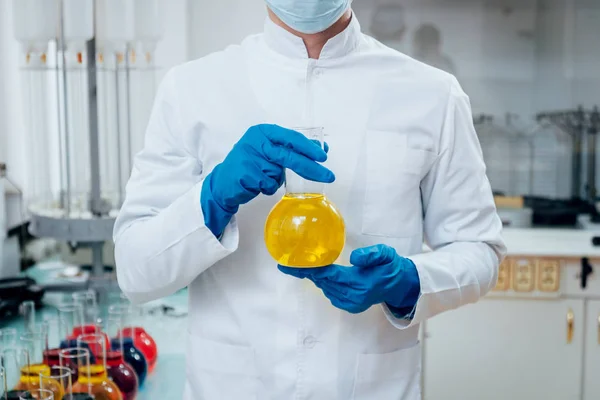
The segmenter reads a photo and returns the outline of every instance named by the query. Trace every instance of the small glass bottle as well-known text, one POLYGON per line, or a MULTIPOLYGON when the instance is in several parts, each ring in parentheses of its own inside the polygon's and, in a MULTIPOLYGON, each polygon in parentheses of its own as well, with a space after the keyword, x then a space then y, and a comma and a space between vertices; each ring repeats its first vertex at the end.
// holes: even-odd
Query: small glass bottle
POLYGON ((123 351, 123 341, 124 337, 121 333, 121 322, 120 318, 109 317, 106 322, 106 331, 110 338, 113 345, 107 352, 107 370, 109 378, 115 383, 121 392, 124 400, 134 400, 137 396, 139 385, 139 381, 135 369, 125 362, 123 351))
MULTIPOLYGON (((14 374, 11 378, 10 371, 12 367, 16 370, 15 365, 11 365, 11 360, 9 359, 14 356, 10 353, 16 350, 6 350, 6 353, 0 351, 0 399, 5 400, 18 400, 22 398, 30 400, 34 399, 28 391, 12 390, 12 389, 18 382, 18 374, 14 374)), ((12 360, 12 361, 16 361, 16 359, 12 360)))
POLYGON ((121 300, 120 305, 124 304, 130 308, 131 312, 131 318, 126 327, 125 325, 122 332, 124 336, 132 338, 136 348, 140 350, 144 356, 148 364, 148 373, 151 373, 155 368, 158 357, 158 348, 156 343, 152 336, 147 332, 145 328, 147 325, 145 320, 146 314, 145 309, 142 307, 132 305, 124 295, 121 295, 121 300))
MULTIPOLYGON (((15 388, 17 390, 25 390, 32 391, 40 388, 40 376, 51 376, 51 370, 49 366, 45 364, 43 354, 45 346, 46 336, 44 325, 34 325, 29 332, 23 333, 20 338, 21 349, 18 358, 20 369, 20 377, 19 382, 15 388)), ((61 384, 56 380, 46 377, 43 381, 44 387, 52 391, 57 398, 61 399, 64 394, 64 390, 61 384)))
MULTIPOLYGON (((96 363, 91 363, 90 351, 83 347, 63 349, 60 354, 61 360, 61 366, 67 366, 73 371, 73 377, 77 376, 77 380, 72 386, 72 391, 74 395, 78 393, 86 393, 96 400, 122 400, 122 396, 114 383, 109 380, 106 371, 105 365, 96 363)), ((100 335, 98 342, 87 344, 91 349, 97 346, 103 346, 104 340, 100 335)))
POLYGON ((35 325, 36 317, 35 302, 31 301, 26 301, 21 303, 19 309, 20 314, 23 318, 24 326, 24 332, 31 331, 35 325))
POLYGON ((32 399, 31 394, 26 390, 19 390, 15 389, 20 383, 20 368, 18 358, 18 352, 14 346, 10 348, 4 348, 0 353, 0 388, 3 388, 0 391, 0 399, 5 400, 19 400, 20 396, 28 396, 32 399))
POLYGON ((83 308, 81 304, 77 304, 73 302, 64 302, 58 307, 59 325, 62 330, 60 334, 61 340, 60 348, 65 348, 76 347, 77 335, 83 332, 84 320, 83 308))
POLYGON ((62 336, 64 329, 61 325, 61 321, 57 315, 53 317, 48 317, 44 319, 43 323, 46 333, 46 337, 43 355, 44 359, 44 364, 48 365, 52 369, 60 367, 59 360, 59 355, 61 343, 63 340, 62 336))
POLYGON ((131 314, 131 308, 128 304, 120 303, 118 304, 114 304, 109 307, 109 319, 119 323, 118 336, 111 338, 111 348, 114 350, 122 349, 123 356, 126 363, 132 367, 136 373, 140 386, 142 386, 146 378, 148 370, 148 364, 142 352, 135 346, 133 338, 125 336, 123 332, 125 328, 130 326, 131 314))
POLYGON ((12 349, 16 348, 17 342, 17 332, 16 328, 4 328, 0 330, 0 355, 3 349, 12 349))
POLYGON ((66 394, 71 393, 72 387, 72 373, 70 369, 66 367, 54 366, 56 367, 51 368, 49 374, 40 373, 40 389, 48 390, 52 392, 56 398, 62 400, 66 394), (53 388, 51 383, 55 381, 60 383, 62 389, 62 393, 57 393, 53 392, 53 388))
POLYGON ((98 325, 99 319, 99 309, 95 292, 91 290, 87 290, 83 291, 77 291, 72 294, 73 303, 80 305, 82 307, 83 321, 83 327, 74 331, 74 336, 77 337, 82 334, 91 334, 96 333, 100 330, 98 325))
MULTIPOLYGON (((292 267, 310 268, 326 266, 334 263, 343 250, 345 242, 345 226, 344 221, 338 209, 324 194, 325 184, 306 180, 287 168, 285 174, 286 180, 285 184, 286 192, 282 199, 274 206, 267 218, 265 225, 264 234, 266 246, 272 257, 281 265, 292 267)), ((294 128, 299 132, 320 145, 324 146, 324 139, 323 128, 294 128)))

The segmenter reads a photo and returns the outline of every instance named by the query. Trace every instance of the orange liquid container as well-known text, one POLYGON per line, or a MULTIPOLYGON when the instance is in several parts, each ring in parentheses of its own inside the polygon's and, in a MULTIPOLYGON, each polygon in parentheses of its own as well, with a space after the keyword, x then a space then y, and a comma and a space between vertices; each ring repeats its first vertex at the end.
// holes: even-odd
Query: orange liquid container
POLYGON ((78 381, 73 386, 73 393, 89 393, 93 396, 95 400, 123 400, 122 396, 116 384, 109 380, 105 367, 102 365, 90 365, 92 366, 81 367, 78 372, 78 381))
MULTIPOLYGON (((13 390, 28 391, 34 391, 42 388, 40 385, 40 374, 47 376, 51 374, 51 370, 49 366, 42 364, 35 364, 21 368, 21 374, 18 385, 13 390)), ((64 388, 58 381, 50 378, 42 378, 43 389, 49 390, 53 393, 55 398, 60 399, 64 396, 64 388)))
POLYGON ((322 194, 300 194, 288 193, 274 207, 267 218, 265 226, 265 243, 270 254, 278 263, 285 266, 310 268, 326 266, 334 263, 343 250, 345 242, 345 227, 343 218, 337 208, 322 194))

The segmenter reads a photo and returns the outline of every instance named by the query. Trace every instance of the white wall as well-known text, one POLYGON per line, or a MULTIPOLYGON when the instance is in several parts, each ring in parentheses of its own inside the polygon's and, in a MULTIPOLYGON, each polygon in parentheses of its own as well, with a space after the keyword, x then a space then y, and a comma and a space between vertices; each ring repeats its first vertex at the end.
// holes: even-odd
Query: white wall
POLYGON ((252 33, 262 32, 266 14, 265 0, 220 0, 216 1, 206 0, 190 0, 190 16, 189 20, 190 32, 190 58, 197 58, 222 49, 228 45, 241 42, 243 38, 252 33))
POLYGON ((164 39, 160 42, 156 51, 157 65, 162 69, 159 78, 171 67, 183 63, 189 59, 189 49, 190 45, 188 19, 190 5, 188 0, 164 0, 165 8, 165 34, 164 39))

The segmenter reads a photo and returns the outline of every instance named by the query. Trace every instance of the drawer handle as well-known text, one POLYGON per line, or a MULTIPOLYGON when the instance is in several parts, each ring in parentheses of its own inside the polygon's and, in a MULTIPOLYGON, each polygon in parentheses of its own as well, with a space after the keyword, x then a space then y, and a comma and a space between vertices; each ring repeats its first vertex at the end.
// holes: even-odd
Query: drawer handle
POLYGON ((572 343, 573 338, 574 326, 574 314, 572 310, 573 309, 569 309, 567 313, 567 342, 568 344, 572 343))

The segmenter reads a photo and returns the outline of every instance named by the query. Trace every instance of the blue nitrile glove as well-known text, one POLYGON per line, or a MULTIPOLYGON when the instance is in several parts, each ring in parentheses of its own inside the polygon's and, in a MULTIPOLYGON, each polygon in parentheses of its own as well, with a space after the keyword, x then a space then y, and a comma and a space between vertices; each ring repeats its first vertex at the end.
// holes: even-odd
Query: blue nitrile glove
POLYGON ((273 195, 284 182, 284 169, 289 168, 305 179, 321 182, 330 183, 335 180, 334 173, 318 163, 327 160, 327 154, 320 146, 298 132, 275 125, 264 124, 251 127, 234 146, 221 164, 217 165, 204 181, 201 193, 201 205, 206 225, 216 237, 220 237, 231 218, 238 210, 239 206, 248 202, 260 194, 273 195))
POLYGON ((294 268, 279 266, 280 270, 285 273, 302 279, 307 278, 314 282, 323 292, 335 307, 353 313, 360 313, 365 311, 375 304, 386 303, 396 317, 401 318, 411 319, 420 294, 420 281, 416 267, 412 261, 406 258, 399 256, 393 248, 382 244, 374 246, 358 249, 352 252, 350 259, 351 267, 332 265, 320 268, 294 268))

